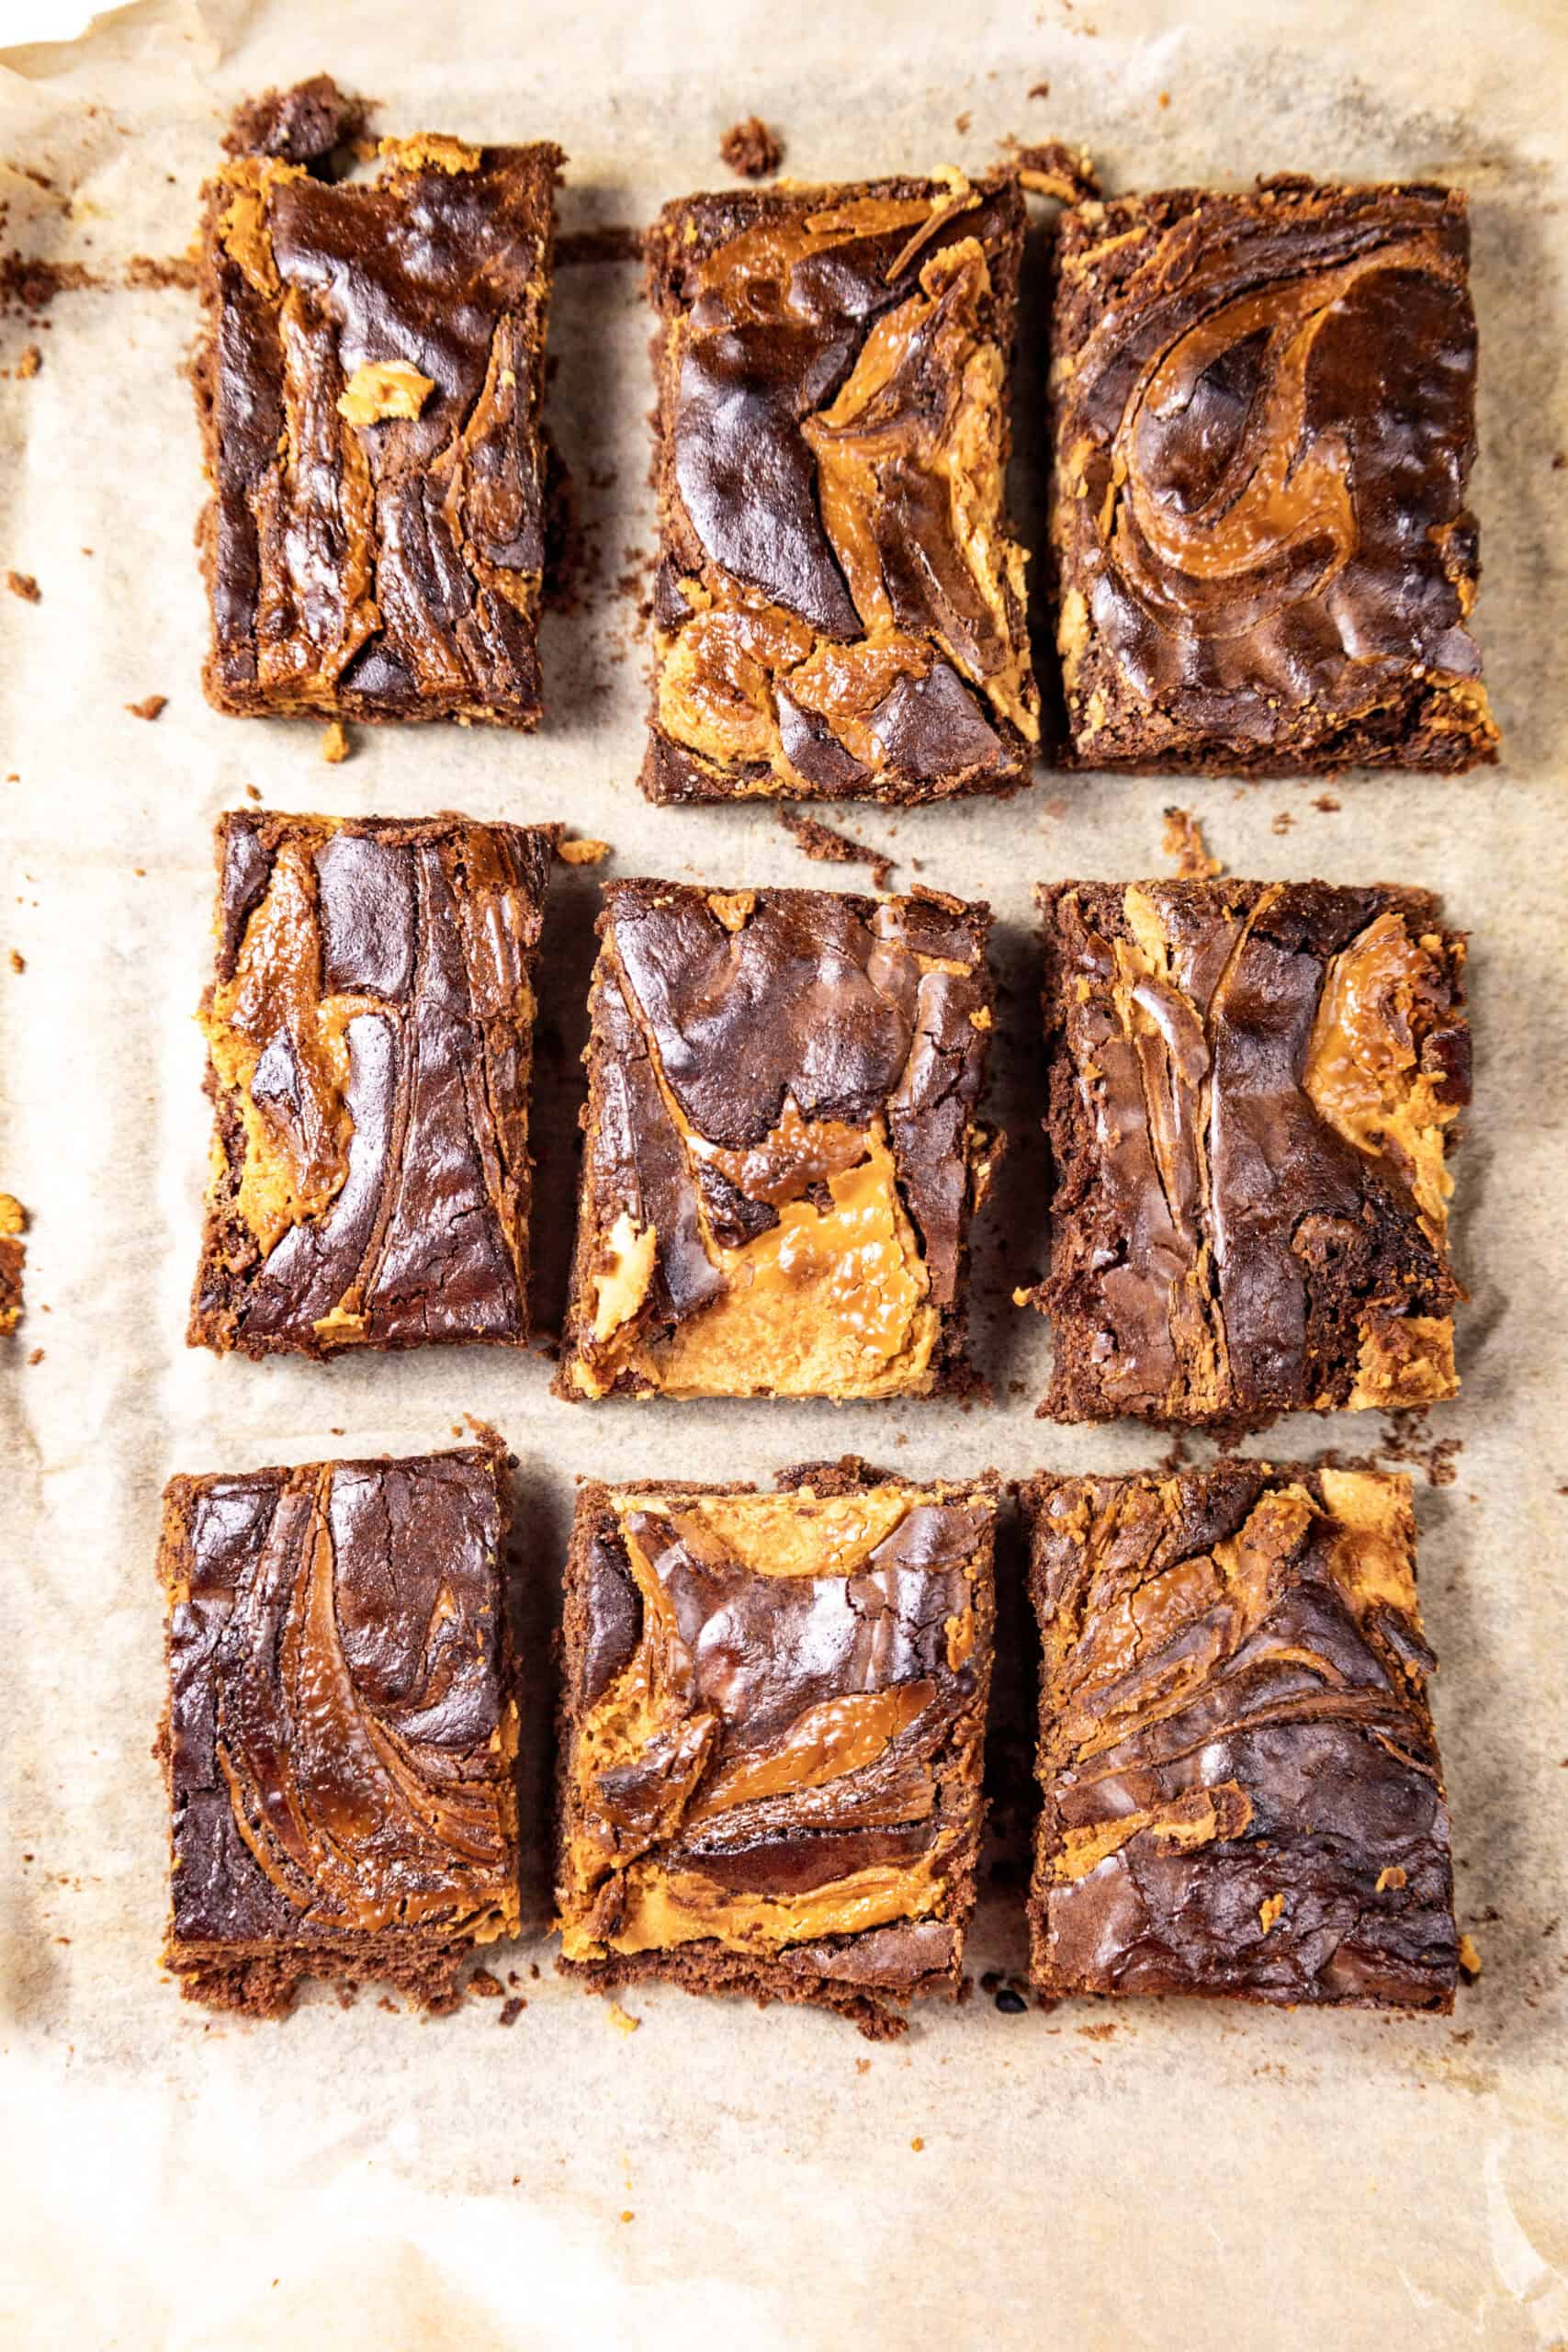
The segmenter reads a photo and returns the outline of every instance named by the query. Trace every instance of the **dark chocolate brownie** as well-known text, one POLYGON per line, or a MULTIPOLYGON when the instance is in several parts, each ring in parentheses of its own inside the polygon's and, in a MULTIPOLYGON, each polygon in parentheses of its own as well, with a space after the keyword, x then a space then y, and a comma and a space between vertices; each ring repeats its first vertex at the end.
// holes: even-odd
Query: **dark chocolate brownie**
POLYGON ((216 982, 202 1003, 217 1126, 204 1240, 189 1328, 190 1342, 256 1355, 468 1340, 525 1342, 530 1169, 527 1133, 535 962, 555 829, 482 825, 449 814, 423 820, 343 820, 242 811, 220 821, 216 982))
POLYGON ((1294 773, 1366 766, 1461 770, 1495 757, 1497 739, 1467 624, 1478 579, 1477 528, 1463 502, 1474 448, 1476 333, 1468 284, 1469 228, 1464 196, 1435 186, 1347 187, 1289 178, 1242 195, 1180 190, 1078 206, 1060 220, 1053 348, 1054 547, 1058 628, 1073 761, 1083 767, 1294 773))
POLYGON ((174 1477, 165 1491, 159 1570, 168 1601, 169 1706, 162 1742, 172 1808, 172 1906, 166 1958, 188 1998, 258 2014, 280 2014, 309 1975, 346 1986, 385 1981, 429 2008, 450 2005, 457 1971, 475 1946, 517 1931, 516 1712, 502 1571, 508 1519, 504 1454, 488 1446, 410 1459, 327 1463, 229 1476, 174 1477))
POLYGON ((886 900, 809 890, 716 891, 647 879, 607 885, 593 989, 587 1127, 574 1272, 558 1394, 878 1396, 925 1393, 964 1382, 968 1224, 998 1156, 998 1139, 977 1120, 991 1018, 987 908, 926 892, 886 900))
POLYGON ((1007 521, 1008 375, 1025 213, 1016 179, 1001 174, 972 185, 956 172, 945 177, 694 197, 666 207, 649 235, 649 285, 660 323, 655 339, 660 556, 655 586, 655 695, 643 787, 653 800, 721 799, 768 794, 908 803, 1025 782, 1040 728, 1024 615, 1024 559, 1007 521))
POLYGON ((670 1978, 694 1991, 732 1990, 839 2009, 874 2037, 903 2030, 896 2007, 916 1993, 957 1993, 982 1821, 981 1764, 991 1658, 996 1477, 924 1484, 886 1479, 852 1458, 781 1474, 776 1495, 744 1487, 584 1486, 579 1496, 568 1569, 559 1776, 558 1901, 566 1969, 605 1989, 641 1977, 670 1978))
POLYGON ((1454 1393, 1452 1304, 1462 1295, 1447 1256, 1446 1129, 1469 1099, 1470 1058, 1462 986, 1464 941, 1442 927, 1438 900, 1420 890, 1225 880, 1059 885, 1043 889, 1051 1145, 1055 1176, 1050 1273, 1031 1297, 1055 1322, 1055 1364, 1043 1411, 1067 1420, 1133 1416, 1169 1425, 1260 1428, 1282 1411, 1421 1406, 1454 1393))
MULTIPOLYGON (((483 149, 425 135, 382 144, 386 173, 376 184, 329 184, 272 153, 228 162, 206 191, 203 278, 207 334, 196 377, 212 492, 200 538, 212 606, 212 644, 203 678, 211 702, 237 715, 317 713, 367 721, 453 716, 532 728, 542 709, 536 634, 545 551, 545 458, 540 419, 558 150, 552 146, 483 149)), ((329 130, 306 107, 278 117, 261 108, 255 135, 309 146, 329 130)))
POLYGON ((1423 1640, 1415 1582, 1415 1533, 1407 1477, 1233 1460, 1168 1476, 1038 1478, 1023 1489, 1032 1527, 1032 1589, 1044 1645, 1038 1766, 1043 1799, 1031 1907, 1033 1980, 1046 1994, 1199 1992, 1276 2003, 1449 2010, 1457 1962, 1447 1802, 1425 1685, 1434 1662, 1423 1640))

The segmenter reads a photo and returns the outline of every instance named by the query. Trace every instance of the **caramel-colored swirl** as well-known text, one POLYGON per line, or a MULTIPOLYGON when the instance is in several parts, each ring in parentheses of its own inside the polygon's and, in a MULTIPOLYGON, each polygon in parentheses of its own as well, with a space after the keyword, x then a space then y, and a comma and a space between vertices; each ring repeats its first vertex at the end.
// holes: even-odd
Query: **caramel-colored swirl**
POLYGON ((239 1834, 269 1883, 320 1929, 359 1934, 469 1919, 513 1906, 506 1874, 504 1758, 497 1751, 498 1770, 479 1775, 461 1747, 440 1738, 444 1716, 463 1711, 466 1687, 478 1671, 476 1634, 446 1584, 437 1589, 423 1634, 422 1671, 414 1688, 380 1701, 345 1657, 332 1514, 334 1465, 324 1464, 308 1487, 291 1486, 280 1502, 266 1541, 239 1585, 223 1640, 231 1657, 219 1698, 217 1751, 239 1834))

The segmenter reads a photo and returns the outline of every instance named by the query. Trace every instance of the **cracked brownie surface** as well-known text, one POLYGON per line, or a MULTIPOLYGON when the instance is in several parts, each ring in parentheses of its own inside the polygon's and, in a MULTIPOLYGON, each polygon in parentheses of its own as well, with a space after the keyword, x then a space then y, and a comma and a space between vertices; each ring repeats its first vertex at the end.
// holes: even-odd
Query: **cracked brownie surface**
POLYGON ((1231 1460, 1171 1476, 1036 1478, 1022 1492, 1032 1532, 1031 1587, 1043 1641, 1038 1768, 1043 1800, 1031 1904, 1033 1979, 1045 1993, 1210 1993, 1268 2002, 1450 2009, 1457 1968, 1448 1810, 1425 1682, 1435 1663, 1421 1636, 1408 1477, 1231 1460))
POLYGON ((226 163, 206 190, 203 277, 207 338, 196 374, 211 494, 200 534, 213 621, 205 686, 217 707, 238 714, 311 713, 364 720, 457 717, 532 728, 542 709, 536 633, 545 551, 545 453, 539 421, 559 151, 551 145, 480 149, 431 135, 381 142, 382 177, 372 183, 329 184, 287 156, 301 148, 280 132, 282 153, 243 153, 226 163))
POLYGON ((1470 1040, 1463 1007, 1464 940, 1442 927, 1438 900, 1421 891, 1224 880, 1059 885, 1043 889, 1053 1198, 1050 1272, 1029 1298, 1052 1317, 1056 1349, 1043 1412, 1069 1421, 1132 1416, 1167 1424, 1257 1429, 1286 1410, 1415 1407, 1454 1393, 1452 1305, 1462 1296, 1448 1259, 1448 1133, 1470 1096, 1470 1040))
POLYGON ((190 1342, 256 1355, 465 1340, 522 1343, 527 1339, 528 1103, 535 1003, 532 984, 554 832, 444 818, 407 821, 236 812, 220 821, 216 978, 202 1005, 215 1126, 204 1240, 189 1328, 190 1342))

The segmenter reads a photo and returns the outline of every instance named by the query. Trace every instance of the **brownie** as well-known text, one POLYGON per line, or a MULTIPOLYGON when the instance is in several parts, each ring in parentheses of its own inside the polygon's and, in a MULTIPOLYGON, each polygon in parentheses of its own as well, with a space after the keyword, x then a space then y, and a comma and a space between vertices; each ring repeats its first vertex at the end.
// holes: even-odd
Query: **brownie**
MULTIPOLYGON (((200 533, 213 623, 205 688, 217 708, 240 715, 321 713, 360 721, 456 717, 528 728, 541 716, 537 621, 545 553, 545 456, 540 420, 558 150, 551 145, 482 149, 424 134, 381 143, 385 173, 375 182, 333 184, 276 153, 247 153, 225 164, 205 192, 202 279, 206 328, 196 379, 211 495, 200 533)), ((255 136, 298 153, 333 133, 317 107, 260 107, 255 136)))
POLYGON ((188 1333, 189 1342, 256 1355, 469 1340, 522 1343, 527 1340, 528 1110, 535 962, 555 829, 478 824, 450 814, 422 820, 350 820, 241 811, 220 820, 216 981, 202 1001, 216 1121, 205 1235, 188 1333))
POLYGON ((578 1499, 567 1573, 559 1758, 558 1901, 565 1970, 604 1990, 646 1976, 671 1979, 694 1992, 735 1991, 840 2010, 875 2038, 902 2030, 898 2009, 913 1994, 957 1993, 983 1815, 981 1771, 994 1610, 992 1551, 998 1484, 992 1474, 960 1482, 890 1480, 851 1457, 782 1473, 773 1495, 748 1487, 583 1486, 578 1499))
POLYGON ((1476 329, 1468 284, 1469 227, 1463 194, 1428 186, 1341 187, 1291 177, 1233 195, 1183 189, 1076 207, 1059 222, 1053 346, 1053 554, 1071 760, 1093 768, 1315 774, 1354 765, 1459 771, 1495 756, 1497 739, 1468 624, 1479 572, 1476 526, 1463 501, 1475 447, 1476 329))
POLYGON ((1025 622, 1024 557, 1007 517, 1008 376, 1026 210, 1015 176, 998 174, 972 185, 957 172, 937 178, 696 196, 665 207, 647 241, 654 307, 660 555, 654 588, 655 691, 643 788, 656 802, 771 795, 903 803, 1014 787, 1028 778, 1040 723, 1025 622))
POLYGON ((515 1713, 502 1563, 507 1531, 505 1455, 483 1447, 401 1460, 332 1462, 233 1476, 173 1478, 165 1490, 159 1571, 167 1597, 168 1712, 161 1742, 171 1801, 172 1906, 165 1958, 186 1996, 220 2007, 278 2015, 310 1975, 347 1987, 386 1982, 427 2008, 450 2005, 457 1972, 476 1945, 518 1931, 515 1713))
POLYGON ((1256 1430, 1287 1410, 1421 1407, 1455 1392, 1451 1306, 1462 1295, 1448 1259, 1446 1132, 1470 1094, 1469 1035, 1463 1011, 1464 940, 1442 927, 1438 900, 1419 890, 1221 880, 1059 885, 1043 890, 1054 1198, 1050 1273, 1030 1297, 1053 1317, 1055 1358, 1043 1411, 1066 1421, 1132 1416, 1164 1424, 1256 1430))
POLYGON ((575 1261, 558 1395, 874 1396, 924 1394, 964 1384, 968 1227, 999 1154, 999 1139, 977 1119, 991 1017, 987 908, 926 892, 885 900, 812 890, 717 891, 640 878, 607 885, 592 989, 586 1132, 575 1261))
POLYGON ((1043 1806, 1030 1907, 1033 1981, 1048 1995, 1201 1993, 1276 2003, 1449 2010, 1457 1962, 1448 1808, 1425 1683, 1433 1664, 1418 1619, 1409 1479, 1400 1476, 1232 1460, 1168 1476, 1037 1478, 1022 1490, 1032 1530, 1031 1584, 1044 1647, 1038 1755, 1043 1806))

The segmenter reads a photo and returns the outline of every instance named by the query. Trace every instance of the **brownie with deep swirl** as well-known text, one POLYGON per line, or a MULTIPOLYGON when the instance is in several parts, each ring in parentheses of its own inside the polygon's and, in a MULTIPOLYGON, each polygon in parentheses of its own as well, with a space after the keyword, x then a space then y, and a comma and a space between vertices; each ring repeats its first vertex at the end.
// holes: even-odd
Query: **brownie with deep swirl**
POLYGON ((427 2009, 449 2006, 458 1972, 476 1946, 516 1931, 519 1914, 514 1761, 518 1728, 502 1572, 508 1521, 505 1455, 491 1444, 411 1459, 344 1461, 171 1480, 164 1496, 159 1572, 167 1600, 168 1706, 160 1743, 171 1800, 172 1900, 165 1958, 187 1998, 255 2015, 281 2014, 311 1975, 343 1988, 384 1982, 427 2009))
POLYGON ((1498 741, 1469 622, 1478 578, 1477 528, 1465 497, 1475 446, 1476 331, 1468 282, 1469 227, 1463 193, 1431 186, 1340 187, 1286 177, 1238 195, 1180 190, 1076 207, 1057 232, 1053 360, 1053 564, 1070 760, 1085 768, 1315 773, 1359 766, 1460 771, 1495 757, 1498 741))

